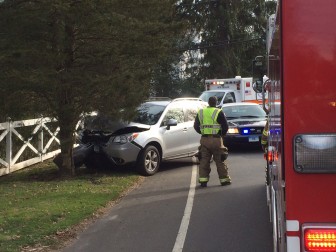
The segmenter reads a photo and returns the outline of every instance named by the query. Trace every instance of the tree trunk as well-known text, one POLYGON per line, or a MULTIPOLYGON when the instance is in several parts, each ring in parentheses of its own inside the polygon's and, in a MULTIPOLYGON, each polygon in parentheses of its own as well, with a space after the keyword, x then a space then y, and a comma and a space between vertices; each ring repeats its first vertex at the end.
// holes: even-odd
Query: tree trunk
POLYGON ((74 129, 72 129, 70 125, 68 125, 65 123, 60 122, 60 134, 61 160, 61 164, 59 167, 59 171, 61 176, 75 176, 76 174, 73 158, 73 147, 75 138, 74 137, 74 129))

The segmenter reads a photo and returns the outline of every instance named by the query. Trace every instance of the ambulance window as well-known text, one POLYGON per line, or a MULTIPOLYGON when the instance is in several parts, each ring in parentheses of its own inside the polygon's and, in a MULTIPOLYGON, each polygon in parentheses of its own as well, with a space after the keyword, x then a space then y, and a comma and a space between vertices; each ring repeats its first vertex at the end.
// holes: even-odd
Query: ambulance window
POLYGON ((222 103, 234 103, 235 101, 235 96, 233 92, 229 92, 229 94, 228 92, 224 99, 224 102, 222 103))
POLYGON ((217 92, 219 93, 215 93, 214 96, 216 96, 217 100, 217 103, 218 105, 221 104, 223 97, 225 94, 224 92, 217 92))

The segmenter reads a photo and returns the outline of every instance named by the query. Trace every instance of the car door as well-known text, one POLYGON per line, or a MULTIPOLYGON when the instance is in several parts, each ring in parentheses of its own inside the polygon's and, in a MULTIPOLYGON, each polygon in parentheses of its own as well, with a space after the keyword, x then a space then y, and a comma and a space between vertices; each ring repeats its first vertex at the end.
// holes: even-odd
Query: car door
POLYGON ((184 121, 184 116, 183 107, 180 102, 176 102, 169 105, 169 106, 161 124, 161 128, 163 145, 163 158, 167 159, 187 155, 188 151, 188 142, 187 127, 184 121), (178 122, 176 126, 172 126, 167 129, 167 123, 169 119, 174 119, 178 122))
POLYGON ((200 144, 200 141, 201 135, 197 133, 193 126, 194 124, 195 119, 199 109, 203 108, 207 106, 205 103, 195 102, 188 102, 184 107, 185 118, 188 138, 188 150, 189 154, 193 154, 197 151, 200 144))

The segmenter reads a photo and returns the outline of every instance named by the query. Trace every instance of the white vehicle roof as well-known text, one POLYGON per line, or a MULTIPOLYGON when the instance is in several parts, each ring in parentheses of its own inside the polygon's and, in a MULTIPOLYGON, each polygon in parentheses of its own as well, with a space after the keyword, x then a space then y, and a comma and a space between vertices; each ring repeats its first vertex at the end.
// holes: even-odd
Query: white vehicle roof
POLYGON ((222 105, 222 107, 226 107, 239 106, 245 105, 250 106, 260 106, 259 104, 251 102, 237 102, 235 103, 226 103, 222 105))
POLYGON ((212 93, 225 92, 232 91, 232 89, 213 89, 209 90, 203 91, 203 93, 212 93))

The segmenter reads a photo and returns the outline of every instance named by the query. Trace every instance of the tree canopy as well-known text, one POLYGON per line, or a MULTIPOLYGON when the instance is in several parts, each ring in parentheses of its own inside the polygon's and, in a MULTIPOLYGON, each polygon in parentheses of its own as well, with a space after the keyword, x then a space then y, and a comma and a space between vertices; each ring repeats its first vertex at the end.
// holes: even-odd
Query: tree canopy
POLYGON ((0 107, 2 119, 9 116, 15 119, 26 115, 39 114, 56 117, 60 126, 61 153, 64 157, 61 169, 64 173, 74 172, 72 160, 72 150, 75 126, 85 112, 98 111, 118 118, 129 119, 138 105, 150 95, 175 97, 182 96, 197 96, 203 87, 202 80, 209 78, 227 78, 239 75, 252 75, 252 61, 256 55, 264 54, 265 48, 264 42, 267 16, 275 10, 275 2, 263 0, 155 0, 46 0, 42 1, 30 0, 0 0, 0 63, 1 79, 0 107))
POLYGON ((176 38, 181 36, 186 26, 181 22, 177 22, 174 1, 138 0, 129 1, 117 0, 50 0, 40 1, 18 0, 5 0, 0 5, 0 67, 2 74, 0 81, 2 89, 0 106, 3 113, 10 115, 14 111, 20 112, 32 109, 37 112, 56 117, 60 126, 61 151, 64 156, 64 164, 61 168, 66 172, 74 169, 71 160, 74 128, 82 113, 98 110, 103 113, 126 119, 130 117, 134 108, 148 96, 152 72, 155 66, 171 52, 176 38))
POLYGON ((276 1, 256 0, 184 0, 180 2, 179 9, 182 18, 188 20, 192 28, 189 32, 190 38, 188 45, 183 45, 186 50, 184 51, 185 59, 184 79, 181 79, 181 83, 185 92, 194 93, 196 89, 199 93, 203 88, 205 79, 220 78, 231 78, 239 75, 245 77, 252 76, 252 60, 259 55, 265 55, 266 49, 265 43, 266 37, 266 29, 267 19, 269 15, 275 12, 276 1))

